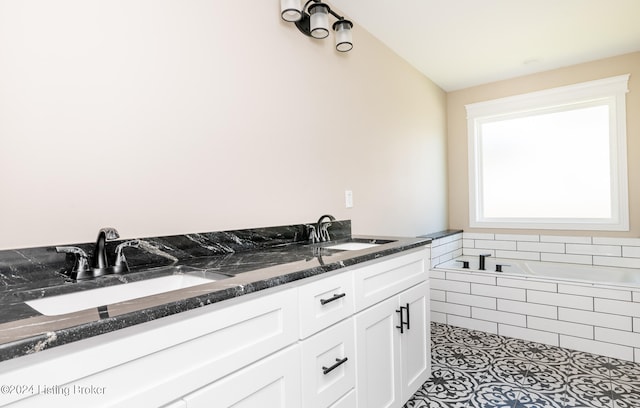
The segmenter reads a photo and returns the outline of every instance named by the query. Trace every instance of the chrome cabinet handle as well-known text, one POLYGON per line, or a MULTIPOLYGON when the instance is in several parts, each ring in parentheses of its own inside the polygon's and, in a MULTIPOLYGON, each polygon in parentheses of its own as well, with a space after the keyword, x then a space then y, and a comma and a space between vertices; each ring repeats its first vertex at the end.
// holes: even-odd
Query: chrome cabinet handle
POLYGON ((325 375, 332 371, 344 363, 349 359, 346 357, 342 359, 336 359, 336 363, 329 367, 322 367, 323 373, 325 375))
POLYGON ((331 298, 327 299, 320 299, 321 306, 326 304, 329 303, 346 296, 346 293, 343 293, 339 294, 334 294, 331 298))

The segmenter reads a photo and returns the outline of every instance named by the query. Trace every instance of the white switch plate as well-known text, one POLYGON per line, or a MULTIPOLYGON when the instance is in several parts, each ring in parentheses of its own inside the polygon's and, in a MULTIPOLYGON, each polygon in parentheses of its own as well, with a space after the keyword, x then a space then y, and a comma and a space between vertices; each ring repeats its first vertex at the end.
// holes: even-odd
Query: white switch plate
POLYGON ((352 208, 353 206, 353 194, 352 190, 345 190, 345 204, 346 208, 352 208))

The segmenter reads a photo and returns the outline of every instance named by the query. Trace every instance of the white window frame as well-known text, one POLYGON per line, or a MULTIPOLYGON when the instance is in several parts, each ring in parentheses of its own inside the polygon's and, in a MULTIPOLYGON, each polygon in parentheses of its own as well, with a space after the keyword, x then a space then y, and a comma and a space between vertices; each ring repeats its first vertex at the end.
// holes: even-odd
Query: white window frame
POLYGON ((482 102, 465 105, 467 112, 468 137, 469 185, 469 227, 482 228, 555 229, 629 231, 626 131, 626 94, 628 90, 628 81, 630 74, 608 78, 482 102), (610 107, 610 133, 611 217, 598 219, 558 218, 490 218, 484 216, 482 205, 482 156, 480 150, 481 124, 489 121, 526 115, 537 111, 544 112, 552 109, 597 100, 606 100, 610 107))

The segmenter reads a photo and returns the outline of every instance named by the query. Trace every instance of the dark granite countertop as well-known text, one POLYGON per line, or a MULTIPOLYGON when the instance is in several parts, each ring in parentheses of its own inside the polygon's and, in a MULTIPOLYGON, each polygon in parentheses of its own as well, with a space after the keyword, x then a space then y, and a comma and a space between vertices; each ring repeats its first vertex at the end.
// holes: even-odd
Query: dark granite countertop
POLYGON ((431 233, 418 236, 420 237, 418 238, 428 238, 432 240, 434 240, 444 238, 453 235, 458 234, 463 232, 463 230, 451 229, 446 229, 448 230, 444 230, 431 233))
MULTIPOLYGON (((271 227, 287 229, 285 234, 275 233, 271 229, 238 231, 221 233, 191 234, 187 240, 182 236, 146 240, 154 243, 155 254, 166 262, 145 263, 139 254, 137 266, 134 258, 129 274, 110 275, 84 281, 72 281, 60 272, 69 266, 69 260, 57 254, 55 260, 49 263, 27 256, 28 250, 0 251, 0 361, 7 360, 189 310, 390 255, 429 244, 432 240, 425 238, 368 237, 352 237, 348 220, 339 234, 332 240, 331 245, 355 240, 369 242, 387 242, 371 248, 344 251, 325 248, 327 243, 310 245, 301 231, 305 226, 271 227), (210 273, 226 274, 227 278, 191 287, 55 316, 42 315, 23 302, 35 299, 175 274, 210 273), (6 261, 12 256, 27 258, 30 273, 26 273, 23 264, 6 261), (182 240, 190 242, 191 251, 178 244, 182 240), (176 256, 181 250, 184 256, 176 256)), ((48 249, 35 251, 53 259, 54 255, 48 249)))

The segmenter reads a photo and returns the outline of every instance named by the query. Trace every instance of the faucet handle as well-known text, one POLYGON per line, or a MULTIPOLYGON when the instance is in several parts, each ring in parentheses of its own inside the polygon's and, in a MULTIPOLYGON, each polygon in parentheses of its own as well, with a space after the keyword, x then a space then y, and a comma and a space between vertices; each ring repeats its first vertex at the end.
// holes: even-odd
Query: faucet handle
POLYGON ((328 229, 332 224, 330 223, 323 223, 320 228, 319 235, 319 240, 323 242, 330 241, 330 237, 328 229))
POLYGON ((312 225, 309 224, 305 226, 309 229, 309 238, 308 238, 311 244, 315 244, 315 243, 319 242, 319 233, 320 232, 316 231, 316 226, 312 225))
POLYGON ((139 240, 136 239, 134 240, 125 241, 116 246, 116 256, 115 267, 122 267, 126 266, 128 268, 127 261, 123 251, 124 247, 134 247, 138 248, 140 244, 139 240))
POLYGON ((326 214, 321 216, 318 220, 316 224, 316 231, 317 237, 319 242, 323 242, 330 241, 330 234, 329 236, 328 228, 332 225, 331 222, 336 220, 335 216, 328 214, 326 214), (330 220, 327 223, 322 221, 327 218, 330 220))
POLYGON ((88 257, 86 252, 82 249, 78 247, 72 246, 56 246, 56 253, 75 254, 75 261, 74 266, 71 272, 83 272, 88 270, 88 257))

